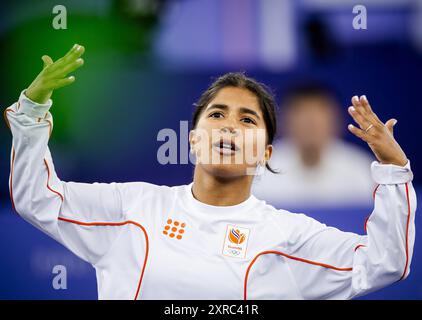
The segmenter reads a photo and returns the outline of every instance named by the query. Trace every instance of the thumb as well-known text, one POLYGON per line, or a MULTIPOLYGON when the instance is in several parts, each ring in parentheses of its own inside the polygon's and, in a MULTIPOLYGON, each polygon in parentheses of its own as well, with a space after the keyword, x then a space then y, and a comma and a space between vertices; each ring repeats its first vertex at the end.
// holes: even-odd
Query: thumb
POLYGON ((385 125, 388 129, 393 136, 393 127, 396 125, 397 121, 396 119, 392 119, 388 120, 385 124, 385 125))
POLYGON ((53 60, 47 55, 43 55, 41 59, 42 59, 44 63, 43 68, 45 68, 50 65, 53 64, 53 60))

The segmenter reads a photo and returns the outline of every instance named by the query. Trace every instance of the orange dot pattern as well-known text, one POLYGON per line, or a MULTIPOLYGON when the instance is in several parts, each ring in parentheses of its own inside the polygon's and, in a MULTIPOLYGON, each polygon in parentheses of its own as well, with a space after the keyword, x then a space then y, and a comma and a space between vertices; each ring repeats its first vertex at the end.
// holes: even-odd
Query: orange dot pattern
POLYGON ((186 223, 182 223, 178 221, 171 219, 167 219, 167 223, 163 230, 163 235, 167 235, 171 238, 175 238, 179 240, 181 240, 185 231, 186 223))

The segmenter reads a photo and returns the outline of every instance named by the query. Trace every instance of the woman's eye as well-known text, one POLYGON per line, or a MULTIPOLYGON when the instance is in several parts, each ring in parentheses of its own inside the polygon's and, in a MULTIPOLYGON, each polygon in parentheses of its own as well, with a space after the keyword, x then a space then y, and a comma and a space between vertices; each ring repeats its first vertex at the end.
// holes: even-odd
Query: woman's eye
POLYGON ((219 117, 222 116, 222 113, 218 112, 213 112, 215 113, 210 114, 209 117, 217 118, 221 118, 219 117))
POLYGON ((249 123, 256 124, 254 120, 250 118, 243 118, 242 121, 245 121, 243 122, 249 123))

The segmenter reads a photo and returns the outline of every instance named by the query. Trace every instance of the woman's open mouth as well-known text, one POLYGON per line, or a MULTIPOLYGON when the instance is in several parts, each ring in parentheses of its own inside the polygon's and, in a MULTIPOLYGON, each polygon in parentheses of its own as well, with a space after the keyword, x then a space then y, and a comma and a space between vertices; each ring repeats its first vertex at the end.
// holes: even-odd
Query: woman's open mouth
POLYGON ((239 149, 235 143, 234 142, 234 141, 223 139, 219 139, 221 140, 214 143, 213 144, 213 149, 220 153, 220 155, 234 155, 239 149))

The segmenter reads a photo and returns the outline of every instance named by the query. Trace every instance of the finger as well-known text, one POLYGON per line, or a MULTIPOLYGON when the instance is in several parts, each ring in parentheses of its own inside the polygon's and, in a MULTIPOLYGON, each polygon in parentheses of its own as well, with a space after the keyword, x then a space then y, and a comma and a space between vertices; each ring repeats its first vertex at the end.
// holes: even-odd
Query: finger
POLYGON ((59 70, 64 67, 68 64, 71 63, 76 60, 83 54, 85 50, 84 47, 77 44, 75 44, 69 51, 66 55, 56 61, 51 68, 53 72, 59 70))
POLYGON ((65 58, 69 56, 71 53, 75 51, 78 46, 76 43, 65 55, 57 60, 56 61, 54 64, 51 69, 56 69, 60 67, 63 63, 65 58))
POLYGON ((61 78, 65 77, 70 73, 74 71, 80 67, 84 64, 84 60, 82 58, 78 58, 77 60, 64 66, 63 68, 59 69, 55 72, 54 71, 53 76, 56 76, 57 78, 61 78))
POLYGON ((353 96, 351 100, 352 104, 356 110, 360 112, 364 111, 364 109, 362 105, 361 104, 359 97, 356 95, 354 96, 353 96))
POLYGON ((74 44, 72 48, 61 58, 65 59, 69 57, 69 56, 76 52, 76 51, 80 45, 78 44, 74 44))
POLYGON ((349 124, 348 127, 349 131, 353 133, 353 134, 366 142, 369 142, 367 141, 368 137, 364 130, 362 130, 351 124, 349 124))
POLYGON ((388 120, 385 124, 385 125, 391 134, 393 135, 393 128, 397 122, 397 120, 395 119, 392 119, 388 120))
POLYGON ((73 76, 71 76, 63 79, 55 80, 52 85, 54 89, 60 88, 65 86, 69 85, 75 81, 75 77, 73 76))
POLYGON ((360 98, 360 102, 363 108, 368 115, 368 116, 374 120, 379 123, 382 123, 379 119, 378 117, 373 111, 370 105, 369 101, 366 96, 367 95, 362 95, 360 98))
POLYGON ((53 64, 53 60, 47 55, 43 55, 41 58, 43 62, 43 69, 47 67, 52 64, 53 64))
POLYGON ((372 109, 366 96, 367 95, 362 95, 359 100, 360 100, 360 103, 365 110, 369 113, 370 112, 372 112, 372 109))
POLYGON ((351 115, 354 120, 359 126, 361 129, 365 129, 371 124, 368 120, 364 114, 358 112, 356 108, 354 106, 350 106, 348 109, 349 114, 351 115))
POLYGON ((372 123, 373 117, 370 116, 370 115, 364 107, 361 102, 361 101, 357 95, 354 95, 351 100, 354 108, 355 108, 356 112, 362 116, 367 122, 368 123, 372 123))
POLYGON ((63 59, 65 62, 69 62, 74 61, 80 57, 84 53, 85 49, 83 46, 79 45, 75 45, 69 52, 69 53, 64 56, 63 59))

